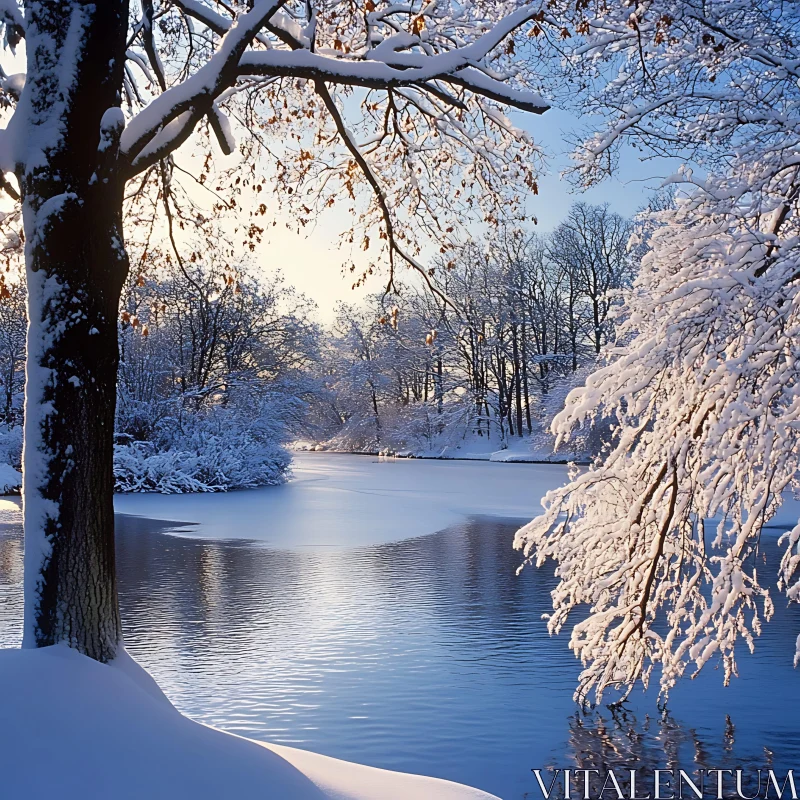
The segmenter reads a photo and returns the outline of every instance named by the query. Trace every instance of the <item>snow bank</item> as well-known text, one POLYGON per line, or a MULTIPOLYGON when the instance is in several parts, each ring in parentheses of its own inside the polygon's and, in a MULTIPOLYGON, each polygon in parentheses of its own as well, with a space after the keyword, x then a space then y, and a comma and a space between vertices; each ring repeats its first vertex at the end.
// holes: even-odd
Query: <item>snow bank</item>
POLYGON ((368 437, 353 435, 354 431, 349 427, 327 441, 320 443, 303 440, 295 442, 291 447, 296 451, 311 451, 318 450, 355 454, 382 454, 387 452, 400 457, 451 460, 455 459, 531 463, 550 463, 565 464, 571 462, 588 463, 600 445, 591 429, 576 432, 572 440, 555 450, 556 437, 547 430, 549 423, 536 420, 533 434, 522 437, 510 436, 502 438, 495 432, 490 436, 464 433, 462 421, 449 425, 439 434, 427 438, 422 436, 415 437, 408 435, 408 427, 386 433, 386 444, 378 446, 368 437))
POLYGON ((266 800, 491 800, 492 795, 450 782, 370 768, 290 748, 259 743, 196 723, 180 714, 162 694, 150 676, 125 653, 111 665, 99 664, 62 645, 38 650, 0 650, 0 684, 2 688, 0 738, 3 796, 31 800, 84 800, 108 796, 118 800, 207 800, 256 798, 266 800))
POLYGON ((449 444, 428 449, 419 449, 404 447, 394 449, 390 447, 379 450, 372 448, 363 449, 340 446, 341 442, 331 441, 321 444, 309 443, 305 441, 295 442, 291 448, 296 452, 324 451, 343 454, 360 455, 389 455, 394 457, 441 460, 485 461, 545 464, 588 463, 592 454, 586 449, 562 449, 554 453, 552 442, 547 442, 543 446, 535 439, 526 437, 520 440, 514 440, 507 447, 498 442, 476 437, 472 440, 465 440, 458 444, 449 444))
POLYGON ((565 464, 572 461, 582 463, 590 459, 591 455, 587 449, 562 449, 554 452, 554 436, 544 435, 512 439, 501 447, 499 442, 489 442, 484 438, 474 437, 455 447, 446 447, 438 457, 448 459, 484 460, 509 463, 546 463, 565 464))

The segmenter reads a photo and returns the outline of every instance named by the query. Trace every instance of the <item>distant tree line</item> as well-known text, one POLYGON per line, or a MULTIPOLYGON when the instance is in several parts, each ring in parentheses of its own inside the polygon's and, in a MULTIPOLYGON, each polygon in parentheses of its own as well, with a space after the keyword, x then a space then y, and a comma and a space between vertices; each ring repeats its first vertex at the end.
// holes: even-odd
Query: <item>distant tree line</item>
POLYGON ((473 437, 496 441, 500 446, 538 431, 541 418, 614 338, 613 307, 620 303, 619 290, 630 285, 636 270, 636 253, 629 250, 633 224, 607 207, 577 203, 551 234, 541 235, 511 231, 463 245, 452 259, 437 264, 445 300, 425 290, 373 297, 366 306, 340 305, 331 336, 326 343, 320 376, 328 392, 316 398, 312 415, 323 439, 329 436, 336 447, 371 450, 378 448, 428 450, 473 437))

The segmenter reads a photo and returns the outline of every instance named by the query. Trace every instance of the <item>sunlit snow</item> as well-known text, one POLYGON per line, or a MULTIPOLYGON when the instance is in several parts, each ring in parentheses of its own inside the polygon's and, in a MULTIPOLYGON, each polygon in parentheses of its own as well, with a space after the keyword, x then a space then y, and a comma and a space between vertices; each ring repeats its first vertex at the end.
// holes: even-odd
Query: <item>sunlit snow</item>
POLYGON ((176 531, 199 537, 253 539, 281 548, 344 547, 386 542, 436 532, 473 514, 525 519, 540 513, 543 493, 564 483, 568 468, 555 465, 393 459, 339 454, 303 453, 295 455, 294 477, 287 485, 219 494, 187 495, 126 494, 115 497, 115 509, 119 513, 194 524, 176 531))

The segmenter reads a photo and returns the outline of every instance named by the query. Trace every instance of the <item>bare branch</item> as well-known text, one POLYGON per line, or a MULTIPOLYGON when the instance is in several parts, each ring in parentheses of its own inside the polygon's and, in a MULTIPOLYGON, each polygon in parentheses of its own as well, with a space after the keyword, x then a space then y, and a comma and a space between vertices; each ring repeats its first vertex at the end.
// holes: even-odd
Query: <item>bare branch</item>
POLYGON ((361 170, 372 189, 380 207, 386 229, 388 245, 390 250, 390 272, 389 289, 393 285, 394 271, 394 261, 393 254, 395 253, 422 276, 431 292, 461 315, 460 307, 451 299, 432 281, 428 271, 399 246, 395 237, 392 217, 385 195, 378 178, 361 152, 351 133, 347 128, 331 94, 323 82, 315 82, 315 88, 333 119, 342 140, 361 170))
POLYGON ((142 0, 143 18, 142 23, 142 36, 144 48, 151 66, 162 92, 166 90, 166 81, 163 66, 154 44, 153 29, 153 23, 154 13, 153 0, 142 0))

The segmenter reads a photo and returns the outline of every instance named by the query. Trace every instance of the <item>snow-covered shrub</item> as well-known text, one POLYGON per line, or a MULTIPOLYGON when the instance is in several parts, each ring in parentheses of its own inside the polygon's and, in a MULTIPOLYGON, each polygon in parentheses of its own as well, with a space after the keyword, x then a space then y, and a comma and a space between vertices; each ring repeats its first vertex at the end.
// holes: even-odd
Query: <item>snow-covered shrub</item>
POLYGON ((613 423, 613 417, 585 420, 582 426, 576 428, 568 440, 558 441, 551 428, 554 419, 564 408, 568 395, 572 390, 585 384, 593 369, 595 362, 580 368, 573 374, 554 379, 548 394, 541 396, 532 413, 533 430, 531 436, 531 450, 537 459, 546 460, 587 462, 600 455, 612 437, 611 427, 613 423))
POLYGON ((7 426, 0 425, 0 494, 17 493, 21 490, 21 463, 23 434, 21 425, 7 426))
POLYGON ((403 406, 397 409, 393 422, 390 439, 395 451, 406 451, 419 455, 438 454, 445 447, 454 445, 463 437, 463 433, 467 426, 470 413, 463 403, 455 402, 442 405, 441 411, 435 403, 429 402, 403 406))
POLYGON ((193 437, 178 448, 159 452, 150 442, 133 442, 128 445, 115 445, 115 475, 117 491, 130 492, 154 491, 164 493, 211 492, 278 484, 285 480, 290 463, 290 456, 282 447, 249 431, 240 431, 233 436, 212 434, 202 438, 193 437))
POLYGON ((21 466, 23 439, 23 429, 21 425, 6 426, 0 425, 0 463, 6 463, 19 470, 21 466))
POLYGON ((117 491, 130 492, 154 491, 164 493, 211 492, 280 484, 286 480, 292 459, 283 445, 286 437, 284 421, 279 411, 284 404, 276 397, 269 397, 247 410, 239 406, 216 407, 199 414, 185 414, 180 417, 162 419, 153 441, 139 441, 118 437, 119 443, 115 447, 115 474, 117 491))

